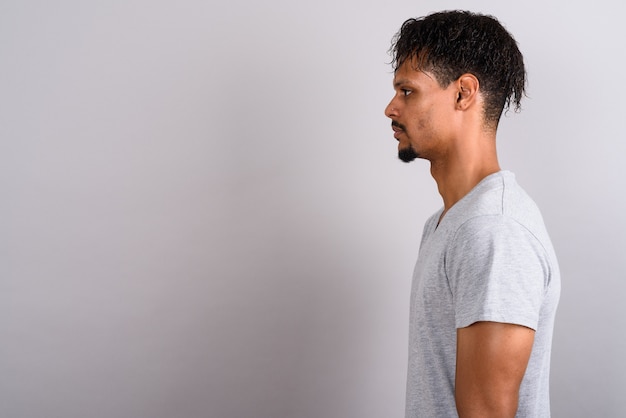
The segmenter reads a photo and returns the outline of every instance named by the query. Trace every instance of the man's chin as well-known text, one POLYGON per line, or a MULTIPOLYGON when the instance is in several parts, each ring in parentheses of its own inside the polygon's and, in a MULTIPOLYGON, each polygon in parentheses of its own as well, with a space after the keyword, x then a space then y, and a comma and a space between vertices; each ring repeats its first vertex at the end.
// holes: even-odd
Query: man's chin
POLYGON ((398 158, 404 162, 407 163, 412 161, 419 157, 418 156, 418 155, 412 147, 407 147, 409 148, 403 148, 398 151, 398 158))

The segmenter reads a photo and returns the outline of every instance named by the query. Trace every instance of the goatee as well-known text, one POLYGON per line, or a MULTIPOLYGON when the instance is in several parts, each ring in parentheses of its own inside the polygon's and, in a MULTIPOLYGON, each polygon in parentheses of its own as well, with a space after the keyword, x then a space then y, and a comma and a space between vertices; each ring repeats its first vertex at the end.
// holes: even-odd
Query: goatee
POLYGON ((419 157, 418 156, 418 155, 415 151, 410 145, 409 147, 400 149, 398 152, 398 158, 404 162, 407 163, 412 161, 419 157))

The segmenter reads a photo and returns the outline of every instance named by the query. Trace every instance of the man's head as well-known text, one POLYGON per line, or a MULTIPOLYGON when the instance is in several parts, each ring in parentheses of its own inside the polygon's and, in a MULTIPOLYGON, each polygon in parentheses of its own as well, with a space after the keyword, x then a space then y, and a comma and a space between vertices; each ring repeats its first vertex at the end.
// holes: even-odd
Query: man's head
POLYGON ((468 73, 474 75, 478 80, 483 101, 485 126, 495 130, 503 110, 513 104, 516 111, 520 109, 520 102, 525 90, 525 71, 523 57, 514 39, 494 17, 463 11, 446 11, 429 15, 425 17, 405 21, 394 39, 391 51, 393 59, 392 64, 396 72, 408 60, 415 63, 416 69, 432 73, 440 86, 444 88, 464 74, 468 73))

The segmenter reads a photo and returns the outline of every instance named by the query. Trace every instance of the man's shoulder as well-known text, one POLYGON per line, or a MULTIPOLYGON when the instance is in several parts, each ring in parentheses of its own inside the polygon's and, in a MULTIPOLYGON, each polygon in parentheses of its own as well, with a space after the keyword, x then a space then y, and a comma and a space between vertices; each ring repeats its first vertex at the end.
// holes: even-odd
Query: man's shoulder
POLYGON ((501 171, 485 178, 469 193, 459 203, 459 208, 454 212, 455 222, 458 227, 468 222, 489 224, 502 222, 504 218, 513 220, 523 225, 542 222, 540 211, 534 201, 517 182, 514 174, 508 171, 501 171))

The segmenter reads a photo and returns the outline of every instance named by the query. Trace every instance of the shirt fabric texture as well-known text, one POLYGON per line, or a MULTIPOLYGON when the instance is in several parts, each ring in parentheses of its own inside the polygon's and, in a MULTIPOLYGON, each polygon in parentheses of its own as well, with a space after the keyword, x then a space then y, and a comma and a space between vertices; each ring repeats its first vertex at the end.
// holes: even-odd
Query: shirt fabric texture
POLYGON ((528 366, 520 388, 517 418, 550 418, 549 381, 550 359, 555 314, 560 294, 560 275, 558 263, 541 215, 536 205, 517 183, 512 172, 501 171, 485 178, 449 210, 438 225, 442 209, 429 218, 425 225, 413 278, 411 296, 406 414, 407 418, 423 417, 430 418, 458 417, 454 398, 457 330, 479 321, 489 321, 521 325, 535 330, 535 338, 528 366))

